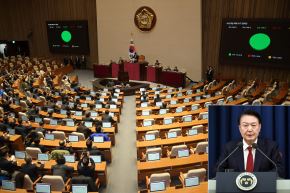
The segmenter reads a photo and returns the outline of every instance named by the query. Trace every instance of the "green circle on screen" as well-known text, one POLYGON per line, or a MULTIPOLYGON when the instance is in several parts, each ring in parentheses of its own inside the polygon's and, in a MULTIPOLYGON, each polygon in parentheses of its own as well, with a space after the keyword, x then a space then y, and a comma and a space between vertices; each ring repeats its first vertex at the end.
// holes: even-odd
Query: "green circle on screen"
POLYGON ((72 37, 71 33, 68 31, 64 31, 61 33, 61 37, 64 42, 70 42, 72 37))
POLYGON ((252 35, 249 41, 250 46, 255 50, 260 51, 265 49, 269 46, 271 41, 270 37, 266 34, 262 33, 259 33, 252 35))

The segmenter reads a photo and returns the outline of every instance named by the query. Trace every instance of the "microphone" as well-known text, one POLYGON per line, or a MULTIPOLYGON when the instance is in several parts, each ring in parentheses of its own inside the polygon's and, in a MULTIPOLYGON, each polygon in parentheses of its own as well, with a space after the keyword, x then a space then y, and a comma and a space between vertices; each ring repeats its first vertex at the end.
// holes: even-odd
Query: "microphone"
POLYGON ((270 158, 260 149, 256 143, 253 143, 252 146, 254 148, 257 150, 265 157, 275 166, 276 172, 278 175, 278 168, 276 163, 270 158))
POLYGON ((220 162, 217 168, 217 172, 219 172, 219 170, 222 164, 234 153, 241 147, 243 146, 243 142, 239 142, 237 145, 237 147, 226 157, 220 162))

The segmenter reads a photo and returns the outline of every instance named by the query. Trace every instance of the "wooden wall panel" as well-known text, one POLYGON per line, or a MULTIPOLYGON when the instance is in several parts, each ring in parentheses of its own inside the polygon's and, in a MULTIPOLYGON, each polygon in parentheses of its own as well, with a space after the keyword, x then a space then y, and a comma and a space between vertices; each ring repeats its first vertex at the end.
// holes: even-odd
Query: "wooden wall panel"
POLYGON ((290 0, 202 0, 202 28, 203 32, 202 43, 202 65, 203 73, 204 75, 208 65, 215 67, 215 75, 218 77, 227 78, 250 79, 256 78, 264 80, 269 80, 272 78, 286 80, 290 80, 290 70, 272 68, 257 67, 259 66, 249 67, 242 65, 231 66, 219 64, 219 51, 221 32, 222 18, 290 18, 290 0))
POLYGON ((0 13, 0 39, 28 40, 30 45, 30 52, 32 56, 47 56, 63 58, 65 55, 57 55, 49 53, 47 38, 46 21, 51 20, 88 20, 89 31, 90 53, 88 57, 88 62, 98 62, 97 32, 97 27, 96 0, 20 0, 11 0, 7 1, 1 0, 0 13))

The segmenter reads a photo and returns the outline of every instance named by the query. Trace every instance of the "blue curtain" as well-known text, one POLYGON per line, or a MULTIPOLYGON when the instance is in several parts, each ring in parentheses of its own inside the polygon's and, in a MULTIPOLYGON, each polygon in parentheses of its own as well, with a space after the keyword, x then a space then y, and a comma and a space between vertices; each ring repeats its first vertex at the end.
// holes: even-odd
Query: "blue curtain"
POLYGON ((244 111, 248 109, 255 110, 261 115, 262 119, 262 125, 260 135, 263 138, 267 138, 277 142, 282 153, 286 171, 286 178, 289 179, 290 169, 290 145, 289 141, 290 137, 290 123, 287 121, 290 120, 290 106, 210 106, 209 109, 209 172, 209 179, 215 177, 214 169, 217 161, 222 150, 224 146, 227 142, 232 140, 241 139, 241 137, 238 126, 238 119, 240 114, 244 111))

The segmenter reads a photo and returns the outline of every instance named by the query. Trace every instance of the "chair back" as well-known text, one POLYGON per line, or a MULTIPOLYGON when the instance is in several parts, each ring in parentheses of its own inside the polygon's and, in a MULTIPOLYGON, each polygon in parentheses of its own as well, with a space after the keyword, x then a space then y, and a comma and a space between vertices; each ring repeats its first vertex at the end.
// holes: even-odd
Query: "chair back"
POLYGON ((37 159, 38 155, 38 153, 42 153, 40 149, 41 148, 35 147, 26 147, 26 153, 32 157, 32 159, 37 159))
POLYGON ((85 137, 83 133, 77 132, 73 132, 70 134, 78 136, 79 140, 80 141, 84 141, 85 139, 85 137))
POLYGON ((170 156, 173 157, 177 157, 178 155, 178 151, 181 150, 188 149, 188 147, 184 144, 180 145, 172 146, 171 152, 170 156))
POLYGON ((61 176, 45 175, 44 175, 42 179, 43 184, 44 183, 47 183, 51 185, 51 191, 65 191, 65 184, 62 177, 61 176))
POLYGON ((25 174, 24 179, 23 185, 23 189, 29 190, 33 190, 33 183, 29 176, 30 175, 25 174))
POLYGON ((182 132, 181 128, 177 128, 173 129, 171 129, 167 132, 169 133, 170 132, 176 132, 177 136, 181 136, 182 132))
POLYGON ((67 137, 65 137, 65 133, 62 131, 53 131, 52 134, 53 134, 55 139, 63 140, 67 137))
POLYGON ((206 149, 208 146, 208 142, 199 142, 196 147, 195 152, 196 154, 205 153, 206 153, 206 149))
POLYGON ((198 177, 200 182, 204 181, 206 176, 206 169, 204 168, 197 168, 199 169, 194 169, 187 171, 189 172, 185 174, 184 178, 187 178, 198 177))
POLYGON ((150 148, 146 150, 146 160, 148 158, 148 154, 151 153, 159 153, 160 157, 162 157, 162 148, 160 147, 156 147, 158 148, 150 148))
POLYGON ((167 173, 152 174, 151 173, 150 179, 150 183, 153 182, 155 182, 164 181, 166 185, 166 187, 169 187, 171 182, 170 174, 166 172, 167 173))
POLYGON ((152 131, 147 131, 146 134, 151 134, 155 135, 155 139, 159 137, 159 131, 158 130, 154 130, 152 131))

